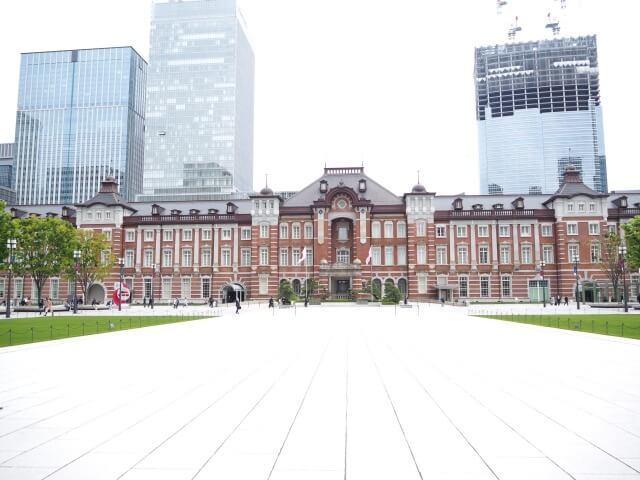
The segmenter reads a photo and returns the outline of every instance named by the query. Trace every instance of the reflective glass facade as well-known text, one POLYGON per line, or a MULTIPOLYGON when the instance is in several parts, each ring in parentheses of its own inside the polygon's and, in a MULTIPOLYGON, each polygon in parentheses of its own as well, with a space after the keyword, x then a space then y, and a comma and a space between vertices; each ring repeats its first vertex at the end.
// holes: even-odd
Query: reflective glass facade
POLYGON ((7 143, 5 144, 0 144, 0 187, 12 188, 13 166, 13 153, 14 143, 7 143))
POLYGON ((581 173, 584 182, 596 191, 607 192, 607 180, 602 113, 600 99, 596 36, 588 36, 476 48, 475 56, 476 114, 479 136, 481 194, 506 193, 554 193, 562 182, 562 174, 569 163, 575 165, 581 173))
POLYGON ((145 89, 147 64, 131 47, 29 53, 22 54, 16 124, 14 184, 16 188, 17 202, 21 204, 63 204, 80 203, 94 196, 105 176, 113 176, 119 181, 121 194, 128 199, 134 199, 136 194, 141 192, 144 146, 145 89))
POLYGON ((197 0, 185 1, 166 0, 154 2, 152 16, 146 124, 144 194, 172 197, 253 191, 253 115, 254 93, 254 56, 236 8, 236 0, 197 0))

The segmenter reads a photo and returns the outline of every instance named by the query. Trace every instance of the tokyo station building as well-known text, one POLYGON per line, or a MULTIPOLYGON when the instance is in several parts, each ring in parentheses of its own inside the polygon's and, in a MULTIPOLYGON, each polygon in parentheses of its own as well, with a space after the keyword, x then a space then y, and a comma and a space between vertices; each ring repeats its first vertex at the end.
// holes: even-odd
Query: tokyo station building
MULTIPOLYGON (((314 295, 324 299, 369 298, 360 291, 372 280, 382 286, 390 278, 410 301, 540 301, 555 296, 575 298, 574 256, 578 258, 577 268, 582 302, 608 301, 613 292, 599 264, 607 231, 621 232, 621 225, 640 213, 640 191, 598 193, 582 183, 578 171, 570 166, 558 191, 552 195, 436 195, 419 184, 400 197, 366 175, 363 168, 326 168, 319 178, 285 200, 266 187, 258 193, 239 200, 163 202, 127 202, 119 195, 117 183, 108 177, 95 197, 79 205, 8 207, 14 216, 38 215, 62 217, 78 227, 103 232, 111 243, 112 255, 122 259, 124 278, 131 290, 131 302, 140 303, 146 297, 163 304, 177 297, 202 304, 211 296, 219 300, 264 300, 277 296, 280 281, 289 280, 297 293, 301 291, 305 278, 312 278, 320 285, 314 295)), ((121 270, 116 264, 108 278, 90 289, 84 302, 110 299, 121 270)), ((69 296, 74 284, 63 278, 51 278, 44 287, 43 295, 62 300, 69 296)), ((12 286, 12 298, 35 297, 35 290, 29 277, 17 277, 12 286)), ((630 275, 630 296, 638 294, 638 274, 630 275)), ((6 277, 0 279, 0 292, 6 296, 6 277)))

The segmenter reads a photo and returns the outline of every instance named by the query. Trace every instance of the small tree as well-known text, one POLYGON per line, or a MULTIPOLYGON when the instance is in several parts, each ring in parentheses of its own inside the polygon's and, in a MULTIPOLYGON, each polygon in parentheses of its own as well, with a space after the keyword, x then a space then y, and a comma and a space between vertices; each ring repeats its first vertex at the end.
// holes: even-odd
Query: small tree
POLYGON ((630 221, 622 226, 625 233, 625 240, 627 248, 626 265, 627 270, 635 270, 640 269, 640 216, 636 216, 630 221))
POLYGON ((319 284, 317 280, 312 277, 308 278, 307 278, 305 282, 301 291, 302 296, 306 297, 310 297, 318 290, 319 284), (307 295, 307 291, 308 289, 308 293, 307 295))
POLYGON ((290 283, 286 278, 280 281, 278 297, 285 300, 285 301, 290 303, 298 299, 290 283))
POLYGON ((614 292, 614 298, 618 300, 618 288, 622 273, 621 264, 619 260, 619 254, 618 249, 620 245, 620 237, 614 232, 610 232, 605 235, 603 247, 599 264, 600 270, 606 274, 612 285, 614 292))
POLYGON ((385 282, 385 294, 383 298, 383 302, 387 303, 398 304, 402 299, 402 294, 397 286, 390 279, 385 282))
POLYGON ((370 281, 364 286, 362 291, 371 295, 372 294, 375 300, 380 300, 381 296, 381 287, 379 283, 374 281, 370 281), (373 294, 372 292, 373 289, 373 294))
POLYGON ((80 229, 75 232, 75 236, 74 249, 79 250, 81 254, 78 263, 77 271, 75 261, 67 267, 67 277, 71 280, 76 280, 80 283, 84 298, 87 299, 87 294, 92 285, 105 279, 115 263, 115 258, 110 249, 110 244, 104 234, 96 232, 92 230, 80 229))
POLYGON ((75 242, 75 228, 66 221, 56 218, 44 218, 32 216, 25 218, 21 218, 15 222, 17 243, 16 260, 14 266, 16 273, 29 275, 34 281, 37 291, 37 299, 41 296, 42 289, 47 279, 53 276, 57 276, 65 272, 73 261, 73 253, 75 242))

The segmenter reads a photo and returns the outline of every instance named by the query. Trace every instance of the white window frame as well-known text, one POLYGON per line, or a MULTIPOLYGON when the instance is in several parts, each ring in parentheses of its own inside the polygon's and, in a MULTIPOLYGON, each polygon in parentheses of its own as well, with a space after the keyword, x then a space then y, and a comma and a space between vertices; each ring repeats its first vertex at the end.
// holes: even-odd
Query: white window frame
POLYGON ((125 259, 125 267, 127 268, 131 268, 134 266, 135 260, 135 251, 131 249, 129 249, 125 251, 124 261, 125 259))
POLYGON ((260 247, 259 254, 259 265, 263 266, 268 265, 269 265, 269 251, 268 247, 260 247))
POLYGON ((590 222, 589 225, 589 235, 600 235, 600 224, 597 222, 590 222))
POLYGON ((167 229, 169 230, 164 230, 163 237, 164 241, 173 241, 173 230, 171 229, 167 229))
POLYGON ((208 241, 211 240, 211 229, 202 229, 202 240, 208 241))
POLYGON ((212 257, 210 248, 207 247, 202 249, 201 260, 201 266, 206 267, 212 266, 211 265, 211 261, 212 257))
POLYGON ((191 267, 193 263, 193 252, 191 248, 190 247, 188 248, 183 248, 182 251, 182 266, 185 267, 191 267))
POLYGON ((407 257, 406 246, 404 245, 398 245, 397 248, 397 264, 400 265, 406 265, 407 263, 407 257))
POLYGON ((578 234, 578 223, 576 222, 568 222, 567 225, 567 235, 572 236, 577 236, 578 234))
POLYGON ((269 238, 269 226, 270 225, 262 223, 264 224, 260 224, 260 238, 269 238))
POLYGON ((510 225, 499 225, 499 237, 502 238, 509 238, 510 236, 510 225))
POLYGON ((521 245, 520 258, 520 263, 523 264, 531 264, 533 263, 532 252, 532 245, 530 244, 523 244, 521 245))
POLYGON ((447 230, 446 225, 436 225, 436 238, 446 238, 446 232, 447 230))
POLYGON ((385 261, 385 265, 394 265, 394 247, 392 246, 386 246, 384 247, 385 261))
POLYGON ((226 247, 221 249, 221 257, 220 255, 221 266, 226 267, 232 266, 231 265, 231 259, 232 255, 231 248, 226 247))
POLYGON ((291 233, 291 239, 298 240, 296 239, 301 239, 301 227, 300 223, 294 223, 292 224, 291 233))
POLYGON ((251 240, 251 227, 242 227, 241 234, 241 239, 244 240, 251 240))
POLYGON ((520 236, 523 237, 530 237, 531 235, 531 225, 520 225, 520 236))
POLYGON ((128 229, 127 231, 126 229, 126 237, 125 237, 127 242, 135 242, 136 235, 136 231, 132 229, 128 229))
POLYGON ((552 237, 553 235, 553 228, 552 224, 545 223, 547 224, 541 224, 541 236, 544 237, 552 237))
POLYGON ((426 222, 425 222, 421 220, 416 222, 416 236, 419 237, 425 237, 426 235, 426 222))
POLYGON ((182 240, 185 241, 192 241, 193 239, 193 230, 191 229, 186 229, 182 230, 182 240))
POLYGON ((484 265, 489 264, 490 260, 489 255, 489 245, 485 244, 481 245, 479 245, 478 256, 478 263, 484 265))
POLYGON ((459 238, 467 238, 468 234, 468 232, 467 225, 457 225, 456 228, 456 237, 459 238))
POLYGON ((279 260, 280 266, 288 266, 289 251, 288 248, 280 248, 280 253, 279 260))
POLYGON ((232 238, 232 232, 231 228, 228 228, 226 227, 221 229, 221 240, 231 240, 232 238))
POLYGON ((373 221, 371 224, 371 237, 374 238, 381 238, 381 229, 380 222, 378 221, 373 221))
POLYGON ((313 224, 309 222, 308 222, 304 224, 304 238, 307 239, 313 239, 313 224))
POLYGON ((457 252, 457 264, 464 265, 468 264, 469 262, 469 250, 467 245, 458 245, 456 250, 457 252))
POLYGON ((394 238, 393 233, 393 222, 391 221, 385 221, 384 224, 384 238, 394 238))
POLYGON ((145 242, 149 242, 153 241, 154 237, 154 230, 150 229, 146 229, 145 231, 144 229, 144 237, 143 237, 145 242))
POLYGON ((251 249, 249 248, 242 248, 241 251, 241 266, 251 266, 251 249))
POLYGON ((542 251, 543 255, 543 261, 547 264, 551 264, 555 263, 554 258, 554 246, 552 245, 546 245, 546 243, 543 247, 542 251))
POLYGON ((171 267, 173 263, 173 250, 170 248, 164 248, 163 251, 163 266, 166 267, 171 267))
POLYGON ((397 237, 400 238, 406 238, 406 223, 403 221, 398 221, 396 224, 397 237))
POLYGON ((446 265, 447 263, 447 247, 444 245, 440 245, 436 246, 436 264, 439 265, 446 265))
POLYGON ((282 223, 281 222, 279 232, 280 230, 280 238, 283 239, 288 239, 289 228, 287 223, 282 223))
POLYGON ((489 229, 488 225, 478 225, 478 237, 483 238, 488 238, 489 236, 489 229))

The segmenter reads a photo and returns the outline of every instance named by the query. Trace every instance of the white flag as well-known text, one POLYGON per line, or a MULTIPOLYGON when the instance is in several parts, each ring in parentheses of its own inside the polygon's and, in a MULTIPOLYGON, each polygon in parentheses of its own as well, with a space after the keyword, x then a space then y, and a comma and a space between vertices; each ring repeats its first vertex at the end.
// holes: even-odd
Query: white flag
POLYGON ((367 266, 371 261, 372 257, 372 248, 371 246, 368 253, 368 257, 366 258, 366 262, 367 266))
POLYGON ((302 264, 305 261, 306 257, 306 249, 303 249, 302 252, 301 256, 298 262, 298 265, 302 264))

